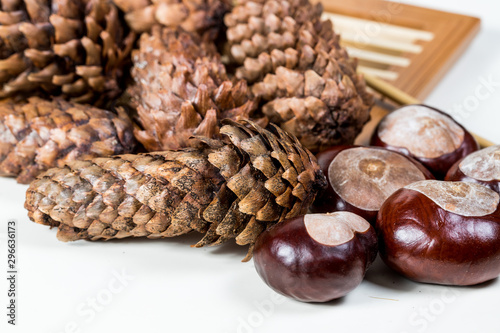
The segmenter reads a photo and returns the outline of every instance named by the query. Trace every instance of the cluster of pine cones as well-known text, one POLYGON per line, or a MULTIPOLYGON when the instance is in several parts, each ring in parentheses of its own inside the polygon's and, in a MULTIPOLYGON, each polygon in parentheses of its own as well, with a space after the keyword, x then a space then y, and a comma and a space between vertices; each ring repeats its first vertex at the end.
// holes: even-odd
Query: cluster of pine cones
POLYGON ((356 74, 356 64, 341 46, 330 21, 321 21, 322 7, 307 0, 238 0, 236 4, 221 0, 0 0, 0 175, 17 177, 18 182, 30 184, 25 205, 33 222, 57 227, 60 240, 123 238, 133 236, 155 238, 176 236, 195 230, 205 235, 196 246, 220 244, 235 237, 237 244, 252 246, 257 236, 268 227, 285 219, 305 213, 326 180, 312 154, 333 145, 351 143, 368 119, 373 99, 366 91, 364 80, 356 74))

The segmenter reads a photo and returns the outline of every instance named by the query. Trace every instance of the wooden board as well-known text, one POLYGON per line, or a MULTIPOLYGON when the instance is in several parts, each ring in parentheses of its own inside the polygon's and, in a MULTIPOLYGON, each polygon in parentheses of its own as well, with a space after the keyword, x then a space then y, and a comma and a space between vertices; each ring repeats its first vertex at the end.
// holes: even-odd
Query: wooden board
MULTIPOLYGON (((360 58, 360 67, 367 67, 388 74, 386 80, 403 91, 420 100, 424 100, 469 45, 480 29, 480 19, 473 17, 414 6, 395 2, 376 0, 321 0, 325 10, 325 17, 332 20, 336 32, 341 34, 342 43, 352 53, 360 54, 363 58, 367 54, 367 60, 360 58), (379 62, 377 54, 382 55, 379 62), (336 15, 330 17, 329 12, 336 15)), ((387 107, 376 106, 372 112, 372 119, 356 142, 365 145, 376 124, 387 112, 387 107)))
MULTIPOLYGON (((393 2, 376 0, 322 0, 325 11, 361 19, 428 32, 434 35, 432 40, 417 42, 423 47, 420 53, 403 52, 398 55, 409 59, 409 65, 405 67, 401 66, 390 66, 389 69, 397 72, 400 76, 392 83, 397 87, 418 99, 424 99, 432 90, 454 63, 463 53, 480 29, 480 19, 473 17, 440 11, 393 2)), ((377 28, 375 23, 364 28, 354 28, 357 36, 377 39, 377 28)))

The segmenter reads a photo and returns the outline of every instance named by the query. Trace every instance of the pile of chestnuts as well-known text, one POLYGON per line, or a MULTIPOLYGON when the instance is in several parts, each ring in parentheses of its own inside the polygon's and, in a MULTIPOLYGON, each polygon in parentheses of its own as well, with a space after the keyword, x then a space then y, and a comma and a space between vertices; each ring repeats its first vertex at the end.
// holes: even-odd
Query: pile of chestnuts
POLYGON ((372 137, 370 147, 354 146, 336 146, 318 154, 317 159, 328 181, 328 187, 315 201, 309 214, 279 223, 262 234, 254 246, 254 261, 257 272, 266 283, 277 292, 294 299, 306 302, 325 302, 345 296, 362 282, 366 272, 379 253, 386 265, 403 276, 418 282, 449 285, 474 285, 496 278, 500 273, 500 145, 479 150, 478 144, 469 132, 448 115, 436 109, 422 105, 410 105, 398 109, 381 120, 372 137))

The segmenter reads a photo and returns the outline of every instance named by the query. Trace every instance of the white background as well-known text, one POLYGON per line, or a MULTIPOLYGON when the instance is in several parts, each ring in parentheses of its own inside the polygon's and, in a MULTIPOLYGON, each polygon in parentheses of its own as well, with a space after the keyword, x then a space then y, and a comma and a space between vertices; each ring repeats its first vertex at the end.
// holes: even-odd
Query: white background
MULTIPOLYGON (((414 283, 398 276, 377 261, 360 287, 341 300, 326 304, 306 304, 278 297, 258 278, 252 263, 240 263, 246 250, 233 245, 198 250, 188 246, 200 238, 196 235, 164 240, 135 240, 63 243, 56 240, 55 230, 29 222, 23 207, 25 186, 17 185, 13 179, 0 179, 0 268, 0 327, 2 332, 94 332, 151 332, 365 332, 500 332, 500 283, 496 280, 481 286, 466 288, 454 288, 414 283), (12 218, 18 221, 19 265, 18 327, 6 326, 6 257, 5 232, 7 220, 12 218), (115 276, 124 274, 128 276, 121 282, 115 276), (93 299, 97 306, 92 308, 93 299)), ((481 79, 491 76, 500 83, 500 5, 492 0, 440 0, 409 1, 409 3, 479 16, 483 19, 482 31, 465 54, 427 100, 429 104, 451 111, 456 104, 463 104, 468 96, 473 96, 481 79)), ((462 122, 474 132, 500 143, 500 89, 470 112, 462 122)))

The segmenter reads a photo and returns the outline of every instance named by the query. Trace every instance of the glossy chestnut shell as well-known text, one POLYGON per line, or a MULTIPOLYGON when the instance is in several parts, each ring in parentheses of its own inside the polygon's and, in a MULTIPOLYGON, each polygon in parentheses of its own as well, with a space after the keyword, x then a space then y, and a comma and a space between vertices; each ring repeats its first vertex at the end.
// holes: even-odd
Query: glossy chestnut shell
MULTIPOLYGON (((361 222, 365 231, 352 231, 352 238, 345 237, 345 225, 340 228, 340 234, 334 232, 326 235, 326 243, 329 237, 336 244, 332 245, 324 244, 311 236, 312 231, 308 231, 304 216, 295 218, 276 225, 259 236, 254 249, 254 259, 256 270, 266 284, 279 293, 291 298, 305 302, 325 302, 342 297, 355 288, 360 284, 368 268, 375 259, 377 254, 377 242, 375 230, 367 221, 356 215, 348 212, 338 212, 330 215, 332 219, 353 219, 361 222)), ((316 229, 322 225, 324 217, 328 214, 311 214, 316 221, 316 229)), ((334 221, 324 221, 324 223, 337 223, 334 221)))
POLYGON ((328 185, 324 192, 317 197, 311 209, 312 213, 326 213, 338 211, 348 211, 360 215, 374 226, 378 211, 386 198, 396 190, 412 182, 427 179, 434 179, 433 175, 421 164, 412 158, 393 151, 378 147, 365 147, 350 145, 341 145, 330 148, 316 155, 320 167, 327 178, 328 185), (345 176, 338 177, 337 173, 344 173, 345 176), (340 170, 331 169, 337 165, 340 170), (338 158, 343 160, 338 162, 338 158))
POLYGON ((383 118, 373 133, 371 140, 371 145, 382 147, 402 153, 415 159, 424 165, 438 179, 443 179, 448 171, 454 163, 471 153, 479 149, 479 145, 471 134, 462 126, 458 123, 449 115, 437 109, 424 105, 408 105, 392 112, 383 118), (440 149, 444 142, 450 143, 453 133, 443 123, 447 123, 458 131, 463 130, 463 137, 459 143, 452 149, 448 152, 438 156, 427 157, 432 149, 440 149), (381 132, 385 129, 390 132, 394 132, 392 137, 398 137, 403 132, 406 136, 396 145, 385 142, 381 136, 381 132), (426 145, 429 149, 429 151, 416 153, 412 153, 411 147, 417 142, 426 140, 426 145), (418 112, 431 113, 430 117, 404 119, 420 113, 418 112), (399 115, 402 121, 414 119, 413 126, 407 126, 405 122, 392 121, 399 115), (418 128, 418 132, 411 132, 409 127, 418 128), (389 126, 388 122, 393 122, 394 126, 389 126), (442 119, 432 119, 434 116, 442 119))
POLYGON ((500 273, 500 210, 498 206, 498 194, 480 185, 460 182, 441 182, 453 186, 466 188, 457 192, 458 202, 465 202, 474 206, 480 199, 489 209, 487 213, 475 213, 470 216, 464 213, 457 214, 445 208, 468 211, 455 202, 445 199, 439 204, 428 196, 416 190, 405 188, 399 190, 389 197, 380 209, 377 219, 377 230, 379 238, 379 248, 381 257, 387 265, 407 278, 420 282, 450 285, 472 285, 481 283, 497 277, 500 273), (480 191, 467 190, 465 184, 477 187, 480 191))

